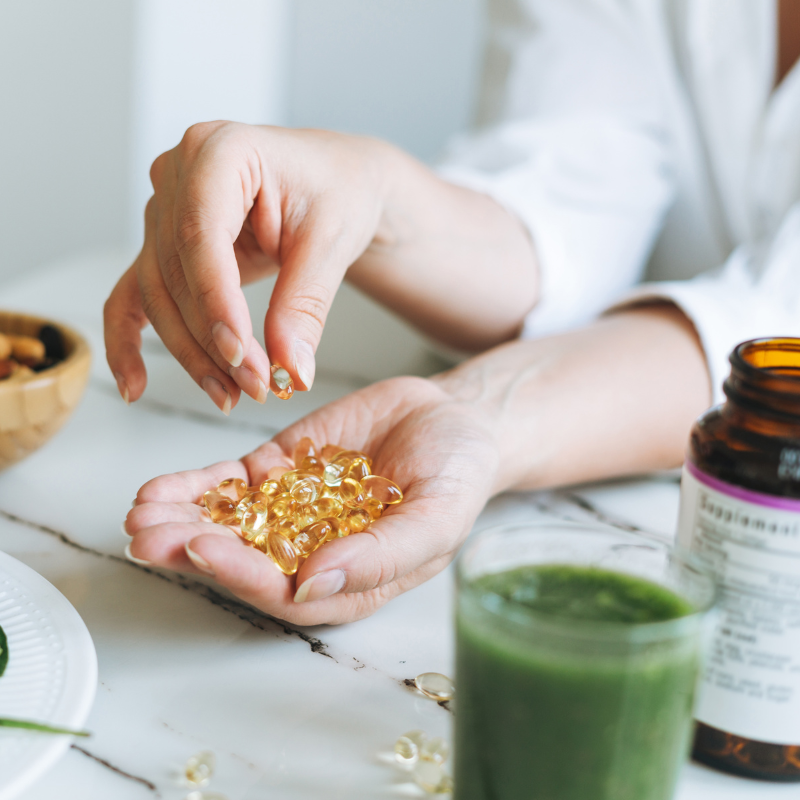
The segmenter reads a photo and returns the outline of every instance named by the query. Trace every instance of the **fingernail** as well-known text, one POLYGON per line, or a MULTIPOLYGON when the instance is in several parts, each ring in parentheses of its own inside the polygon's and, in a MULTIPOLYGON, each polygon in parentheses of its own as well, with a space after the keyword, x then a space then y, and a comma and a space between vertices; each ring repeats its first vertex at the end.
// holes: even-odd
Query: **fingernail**
POLYGON ((124 535, 129 539, 131 538, 131 534, 129 534, 126 528, 126 524, 124 520, 121 525, 121 530, 124 535))
POLYGON ((239 367, 242 363, 244 355, 243 347, 241 342, 225 323, 220 321, 215 323, 211 330, 214 341, 223 357, 234 367, 239 367))
POLYGON ((201 386, 218 408, 228 417, 231 409, 231 396, 221 382, 210 376, 206 376, 201 382, 201 386))
POLYGON ((267 389, 264 383, 256 374, 253 370, 246 366, 231 368, 229 372, 231 376, 242 389, 246 393, 262 404, 266 401, 267 393, 267 389))
POLYGON ((211 576, 216 575, 211 565, 202 557, 191 549, 188 541, 184 546, 185 552, 194 565, 203 572, 211 576))
POLYGON ((124 377, 121 373, 114 373, 114 377, 116 381, 120 395, 124 401, 126 405, 130 405, 129 390, 127 383, 124 377))
POLYGON ((295 370, 306 390, 310 389, 313 383, 315 372, 315 357, 313 349, 308 342, 301 340, 295 340, 294 355, 295 370))
POLYGON ((339 592, 344 586, 346 577, 343 570, 338 569, 319 573, 304 581, 297 590, 294 599, 295 603, 309 602, 326 598, 339 592))
POLYGON ((150 566, 152 562, 142 559, 136 557, 131 554, 131 548, 132 542, 129 542, 124 549, 124 553, 127 559, 134 563, 145 566, 150 566))

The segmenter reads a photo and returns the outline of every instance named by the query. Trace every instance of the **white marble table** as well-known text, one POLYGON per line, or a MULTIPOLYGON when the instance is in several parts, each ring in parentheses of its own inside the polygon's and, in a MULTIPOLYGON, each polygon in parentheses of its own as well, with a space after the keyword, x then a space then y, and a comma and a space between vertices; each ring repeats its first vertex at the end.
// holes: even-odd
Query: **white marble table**
MULTIPOLYGON (((90 386, 74 418, 47 447, 0 475, 0 548, 39 571, 65 594, 85 620, 98 650, 100 685, 88 726, 94 736, 74 749, 20 798, 24 800, 147 800, 180 800, 188 791, 175 782, 174 771, 193 753, 207 748, 217 754, 218 770, 210 788, 233 800, 362 799, 419 795, 380 756, 404 730, 418 728, 449 737, 451 713, 407 688, 403 681, 425 671, 452 672, 451 575, 449 571, 399 598, 367 620, 341 627, 298 630, 272 619, 216 590, 212 582, 138 566, 124 560, 121 522, 139 485, 154 475, 238 456, 311 408, 361 385, 343 357, 324 360, 313 392, 283 404, 271 397, 265 408, 246 401, 226 420, 179 369, 154 337, 145 340, 151 387, 142 401, 126 409, 102 358, 101 303, 125 262, 119 253, 72 260, 0 288, 0 307, 25 309, 69 321, 89 336, 96 356, 90 386)), ((494 500, 479 519, 477 529, 507 521, 540 518, 588 519, 670 535, 676 522, 678 482, 672 475, 550 493, 510 495, 494 500)), ((678 800, 726 800, 800 797, 800 786, 761 783, 729 777, 690 763, 683 771, 678 800)), ((409 369, 401 352, 388 363, 409 369)))

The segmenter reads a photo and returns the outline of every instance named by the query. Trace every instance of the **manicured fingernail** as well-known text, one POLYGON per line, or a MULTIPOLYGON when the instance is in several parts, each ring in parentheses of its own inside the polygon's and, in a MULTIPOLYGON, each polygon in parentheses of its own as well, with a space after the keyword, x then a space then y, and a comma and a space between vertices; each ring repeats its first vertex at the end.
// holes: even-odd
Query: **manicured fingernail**
POLYGON ((124 401, 126 405, 130 405, 129 390, 127 383, 124 377, 121 373, 114 373, 114 377, 116 381, 120 395, 124 401))
POLYGON ((313 349, 309 343, 302 340, 295 340, 294 357, 295 370, 301 382, 303 383, 306 390, 310 389, 313 383, 315 372, 315 357, 313 349))
POLYGON ((126 528, 126 524, 124 520, 121 525, 121 529, 122 533, 126 536, 126 538, 130 539, 131 535, 132 534, 129 534, 126 528))
POLYGON ((228 417, 231 410, 231 396, 221 382, 210 376, 206 376, 201 382, 201 386, 218 408, 228 417))
POLYGON ((264 383, 256 374, 253 370, 246 366, 232 367, 229 372, 231 376, 242 389, 246 393, 262 404, 266 401, 267 393, 267 389, 264 383))
POLYGON ((326 598, 337 593, 343 588, 346 578, 343 570, 338 569, 319 573, 304 581, 297 590, 294 599, 295 603, 309 602, 326 598))
POLYGON ((185 552, 194 565, 203 572, 211 576, 216 575, 211 565, 202 557, 191 549, 188 541, 184 546, 185 552))
POLYGON ((223 357, 234 367, 239 367, 242 363, 244 355, 243 347, 241 342, 225 323, 220 321, 214 324, 211 330, 214 341, 223 357))
POLYGON ((126 546, 124 552, 126 558, 132 562, 140 565, 147 566, 151 565, 151 562, 134 556, 131 553, 131 541, 126 546))

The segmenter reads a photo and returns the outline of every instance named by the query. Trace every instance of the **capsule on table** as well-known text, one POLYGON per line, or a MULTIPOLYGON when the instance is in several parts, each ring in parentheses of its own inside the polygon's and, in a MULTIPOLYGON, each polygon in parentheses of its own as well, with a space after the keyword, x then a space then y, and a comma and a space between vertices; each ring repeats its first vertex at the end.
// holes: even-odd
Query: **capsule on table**
POLYGON ((444 771, 442 765, 433 761, 420 760, 414 765, 412 773, 415 782, 426 792, 430 794, 448 794, 452 792, 453 786, 452 778, 444 771))
POLYGON ((368 512, 362 508, 353 508, 345 519, 352 533, 356 533, 364 531, 369 525, 371 521, 371 518, 368 512))
POLYGON ((295 574, 298 568, 299 562, 298 552, 291 541, 274 530, 271 530, 268 536, 267 547, 267 552, 270 558, 283 573, 287 575, 295 574))
POLYGON ((293 395, 294 389, 292 378, 284 368, 274 363, 270 368, 271 372, 270 389, 279 399, 289 399, 293 395))
POLYGON ((203 497, 205 506, 213 522, 226 525, 236 523, 236 506, 230 498, 221 494, 215 490, 208 490, 203 497))
POLYGON ((300 468, 304 459, 308 457, 317 457, 317 450, 313 440, 309 437, 302 437, 293 450, 293 455, 292 459, 296 468, 300 468))
POLYGON ((257 536, 263 532, 267 524, 268 514, 268 509, 266 504, 261 502, 252 503, 242 516, 241 525, 242 534, 249 540, 257 536))
POLYGON ((378 500, 385 505, 397 504, 401 502, 403 498, 403 494, 399 487, 392 481, 381 476, 373 475, 369 475, 360 482, 366 493, 367 497, 372 497, 378 500))
POLYGON ((404 767, 410 768, 418 761, 420 748, 427 739, 427 735, 422 730, 413 730, 402 735, 395 741, 394 751, 397 762, 404 767))
POLYGON ((211 792, 195 790, 187 794, 183 800, 229 800, 226 795, 216 792, 211 792))
POLYGON ((230 498, 236 505, 247 494, 248 488, 247 483, 243 480, 239 478, 230 478, 223 481, 217 486, 216 491, 230 498))
POLYGON ((190 784, 201 787, 207 785, 214 773, 215 767, 215 757, 213 753, 209 751, 203 751, 189 758, 186 763, 184 769, 184 775, 186 779, 190 784))
POLYGON ((450 751, 449 745, 445 739, 441 737, 434 737, 425 740, 419 747, 419 758, 422 760, 432 761, 438 764, 443 764, 448 758, 450 751))
POLYGON ((433 672, 419 674, 415 679, 415 685, 418 690, 431 699, 438 701, 444 701, 452 699, 455 693, 455 689, 452 679, 442 674, 433 672))

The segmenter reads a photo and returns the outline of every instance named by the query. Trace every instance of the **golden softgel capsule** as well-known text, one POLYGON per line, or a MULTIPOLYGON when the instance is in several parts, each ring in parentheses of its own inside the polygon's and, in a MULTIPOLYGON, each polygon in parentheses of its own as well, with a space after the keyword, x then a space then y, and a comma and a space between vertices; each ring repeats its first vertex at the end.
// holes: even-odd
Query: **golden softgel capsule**
POLYGON ((271 372, 270 390, 280 399, 285 400, 291 398, 294 392, 293 382, 290 375, 284 368, 274 363, 270 368, 271 372))
POLYGON ((319 450, 310 437, 303 437, 292 450, 293 467, 276 465, 268 469, 265 480, 257 486, 249 486, 239 478, 227 479, 204 495, 204 503, 213 521, 228 525, 239 525, 242 538, 269 557, 284 574, 293 576, 302 560, 326 543, 365 531, 384 511, 385 506, 400 503, 403 493, 394 482, 372 473, 372 460, 364 453, 329 443, 319 450))

